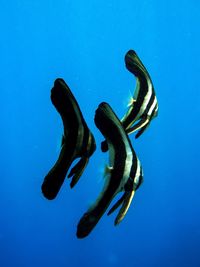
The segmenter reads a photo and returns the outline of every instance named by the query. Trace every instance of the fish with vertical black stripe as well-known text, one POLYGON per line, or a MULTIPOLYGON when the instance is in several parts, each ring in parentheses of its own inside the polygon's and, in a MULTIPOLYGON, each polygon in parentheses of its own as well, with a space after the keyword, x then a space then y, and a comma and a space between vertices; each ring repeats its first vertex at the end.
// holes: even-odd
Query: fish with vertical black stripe
MULTIPOLYGON (((158 109, 158 104, 153 84, 150 76, 148 72, 138 56, 135 51, 129 50, 125 56, 125 63, 126 67, 136 78, 136 87, 134 95, 130 101, 128 110, 124 116, 121 121, 128 134, 138 131, 134 138, 138 138, 145 130, 149 125, 153 118, 157 117, 158 109)), ((106 152, 108 149, 107 145, 104 140, 101 145, 102 151, 106 152)))
POLYGON ((57 195, 74 160, 79 159, 79 160, 74 166, 68 174, 68 178, 72 178, 70 185, 72 189, 78 181, 88 163, 89 159, 95 151, 96 147, 95 140, 84 119, 82 113, 78 104, 76 100, 71 91, 63 79, 57 78, 54 83, 54 86, 51 91, 51 100, 56 109, 61 116, 64 128, 64 133, 63 135, 61 148, 59 156, 55 164, 49 172, 44 179, 42 186, 42 191, 44 196, 48 199, 54 199, 57 195))
POLYGON ((98 128, 106 139, 109 150, 109 166, 107 166, 107 171, 106 182, 102 191, 94 204, 88 210, 79 221, 77 228, 77 238, 85 238, 93 229, 105 212, 111 202, 119 192, 125 192, 122 196, 111 209, 107 214, 110 214, 119 207, 121 207, 115 221, 115 225, 119 224, 127 213, 135 192, 140 185, 143 179, 143 173, 141 165, 134 151, 129 138, 122 125, 122 124, 108 103, 102 102, 96 111, 95 116, 95 123, 98 128))
POLYGON ((129 104, 129 108, 127 112, 121 121, 128 134, 138 131, 135 137, 137 138, 143 133, 150 123, 152 119, 156 117, 158 113, 158 104, 153 84, 150 76, 148 72, 138 56, 134 50, 129 50, 125 56, 125 63, 126 67, 131 73, 135 75, 136 79, 136 89, 134 95, 129 104), (138 122, 135 124, 133 123, 138 122))

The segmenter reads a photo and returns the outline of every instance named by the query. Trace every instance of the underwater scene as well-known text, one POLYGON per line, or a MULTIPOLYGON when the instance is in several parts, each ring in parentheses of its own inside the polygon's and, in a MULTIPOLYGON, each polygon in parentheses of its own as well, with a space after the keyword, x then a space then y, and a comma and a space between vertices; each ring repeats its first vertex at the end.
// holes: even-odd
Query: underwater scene
POLYGON ((94 267, 119 267, 123 266, 144 267, 200 267, 200 173, 199 169, 200 159, 200 91, 199 86, 200 64, 200 23, 199 18, 200 2, 194 0, 172 1, 145 0, 139 1, 96 1, 64 0, 56 1, 2 0, 0 12, 1 37, 0 54, 1 143, 0 194, 0 267, 77 267, 81 266, 94 267))

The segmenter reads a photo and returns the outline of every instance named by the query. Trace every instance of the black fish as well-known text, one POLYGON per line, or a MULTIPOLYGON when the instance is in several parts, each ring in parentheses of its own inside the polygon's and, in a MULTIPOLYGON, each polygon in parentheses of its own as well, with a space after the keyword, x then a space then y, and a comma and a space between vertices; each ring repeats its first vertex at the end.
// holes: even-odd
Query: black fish
POLYGON ((85 213, 78 223, 77 232, 77 238, 85 238, 92 230, 105 212, 112 200, 119 192, 124 191, 123 195, 117 202, 109 212, 108 214, 110 214, 117 208, 122 205, 115 221, 115 225, 119 224, 124 217, 130 205, 136 189, 140 186, 143 178, 143 173, 141 165, 133 149, 130 141, 121 123, 109 105, 105 102, 101 103, 96 111, 95 118, 95 124, 104 136, 108 144, 109 152, 110 165, 108 168, 108 172, 103 190, 92 207, 85 213))
POLYGON ((158 105, 152 81, 148 72, 134 50, 129 50, 125 56, 125 60, 126 68, 132 73, 136 76, 136 83, 137 81, 136 90, 134 96, 131 101, 129 105, 129 109, 121 121, 127 133, 131 133, 139 130, 135 137, 138 138, 144 131, 148 126, 153 118, 157 116, 158 110, 158 105), (137 121, 138 121, 134 126, 133 124, 137 121))
POLYGON ((58 193, 64 181, 66 175, 71 165, 75 159, 80 158, 78 162, 71 170, 68 176, 73 178, 69 186, 73 187, 78 181, 85 168, 88 163, 90 157, 94 152, 96 148, 95 140, 86 123, 84 119, 78 104, 72 93, 67 85, 63 79, 55 79, 54 86, 51 91, 51 100, 61 117, 63 122, 64 130, 61 149, 58 159, 55 164, 46 176, 42 185, 42 191, 44 195, 47 199, 54 199, 58 193))
MULTIPOLYGON (((153 118, 157 116, 158 110, 158 105, 152 81, 148 72, 134 50, 129 50, 125 56, 125 60, 126 68, 132 73, 136 76, 136 89, 134 95, 129 104, 129 108, 127 112, 121 121, 128 134, 132 133, 138 130, 138 132, 134 138, 137 138, 143 133, 150 123, 153 118)), ((108 149, 106 142, 107 141, 103 141, 101 145, 102 151, 106 152, 108 149)))

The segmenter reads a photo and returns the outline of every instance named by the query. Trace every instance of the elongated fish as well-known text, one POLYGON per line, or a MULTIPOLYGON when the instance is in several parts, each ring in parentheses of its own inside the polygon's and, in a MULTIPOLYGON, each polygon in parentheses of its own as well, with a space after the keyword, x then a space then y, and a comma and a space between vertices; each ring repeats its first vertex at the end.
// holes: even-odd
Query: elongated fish
MULTIPOLYGON (((125 58, 125 63, 126 67, 131 73, 135 75, 136 79, 136 89, 134 95, 129 104, 129 108, 127 112, 121 120, 122 123, 128 134, 138 131, 135 138, 138 138, 145 130, 149 125, 152 119, 157 116, 158 110, 158 105, 152 81, 148 72, 141 61, 137 55, 135 51, 131 50, 126 53, 125 58)), ((109 148, 104 140, 101 145, 102 151, 106 152, 109 148)))
POLYGON ((115 225, 119 224, 127 212, 135 192, 142 182, 143 177, 143 173, 141 165, 133 149, 130 141, 120 121, 115 114, 112 109, 106 102, 101 103, 96 111, 95 118, 95 123, 98 128, 106 139, 108 144, 110 165, 107 172, 106 182, 102 191, 95 203, 83 216, 80 220, 77 227, 77 238, 85 238, 93 229, 107 209, 113 199, 119 192, 124 191, 123 195, 117 202, 109 212, 109 215, 121 205, 119 212, 115 220, 115 225))
POLYGON ((44 179, 42 186, 42 191, 44 195, 47 199, 54 199, 58 193, 63 183, 67 173, 71 165, 75 159, 80 158, 80 159, 71 170, 67 178, 73 177, 70 184, 71 188, 77 183, 80 177, 88 163, 89 159, 94 152, 96 148, 95 140, 86 123, 84 119, 78 104, 75 98, 67 85, 64 80, 59 78, 55 80, 54 85, 51 91, 51 100, 56 109, 60 115, 62 119, 64 128, 64 132, 62 142, 61 150, 58 158, 55 164, 49 172, 44 179))
POLYGON ((152 81, 148 72, 136 53, 136 52, 130 49, 125 56, 125 60, 126 68, 132 73, 136 76, 136 89, 133 97, 129 105, 129 109, 121 121, 127 133, 132 133, 138 131, 135 137, 137 138, 143 133, 150 123, 153 118, 157 116, 158 110, 158 104, 153 85, 152 81), (137 123, 134 125, 135 121, 137 123))

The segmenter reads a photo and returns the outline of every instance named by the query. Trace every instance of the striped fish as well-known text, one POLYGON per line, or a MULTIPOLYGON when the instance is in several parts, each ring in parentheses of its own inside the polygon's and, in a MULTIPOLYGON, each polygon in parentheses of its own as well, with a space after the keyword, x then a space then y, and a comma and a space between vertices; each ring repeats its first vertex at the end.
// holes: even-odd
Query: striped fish
POLYGON ((150 123, 153 118, 157 116, 158 110, 158 104, 153 85, 152 81, 148 72, 134 50, 129 50, 125 56, 125 60, 126 68, 132 73, 136 76, 136 89, 133 97, 129 105, 129 109, 121 121, 128 134, 138 131, 135 137, 137 138, 143 133, 150 123))
POLYGON ((55 80, 54 85, 51 91, 51 100, 56 109, 60 115, 62 119, 64 128, 64 132, 62 142, 61 150, 58 158, 55 164, 46 176, 42 185, 42 191, 44 195, 47 199, 54 199, 58 193, 64 181, 66 175, 71 165, 75 159, 80 158, 80 159, 71 170, 69 174, 68 173, 68 178, 73 177, 70 184, 71 188, 77 183, 84 170, 88 163, 90 157, 94 152, 96 148, 95 140, 86 123, 84 119, 78 104, 75 98, 67 85, 64 80, 59 78, 55 80))
MULTIPOLYGON (((132 73, 136 76, 136 89, 134 95, 129 104, 129 108, 127 112, 121 120, 122 123, 125 129, 128 134, 138 131, 135 138, 138 138, 145 130, 149 125, 152 119, 157 116, 158 110, 158 105, 152 81, 148 72, 134 50, 129 50, 125 56, 125 60, 126 68, 132 73)), ((101 148, 104 153, 108 150, 108 147, 105 140, 101 144, 101 148)))
POLYGON ((83 216, 80 220, 77 227, 77 238, 85 238, 93 229, 103 215, 113 199, 119 192, 124 191, 123 195, 111 209, 108 214, 110 214, 120 206, 121 207, 115 221, 115 226, 121 222, 128 210, 135 192, 142 182, 143 177, 143 173, 141 165, 133 149, 130 141, 120 121, 115 114, 112 109, 106 102, 101 103, 96 111, 95 118, 95 124, 104 136, 108 144, 110 165, 107 172, 106 182, 102 191, 95 203, 83 216))

